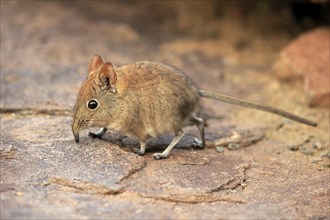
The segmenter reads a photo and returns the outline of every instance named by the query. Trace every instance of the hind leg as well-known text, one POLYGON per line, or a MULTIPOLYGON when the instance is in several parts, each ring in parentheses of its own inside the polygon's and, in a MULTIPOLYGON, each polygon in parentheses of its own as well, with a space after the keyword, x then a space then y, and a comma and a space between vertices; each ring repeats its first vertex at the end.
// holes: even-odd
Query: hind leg
POLYGON ((181 139, 184 135, 184 134, 183 130, 180 130, 176 132, 176 135, 168 147, 161 153, 156 153, 153 155, 156 160, 167 158, 169 156, 170 152, 181 139))
POLYGON ((196 137, 197 140, 195 140, 196 144, 202 147, 203 148, 205 147, 205 143, 204 130, 204 121, 203 119, 198 117, 197 117, 194 113, 190 119, 190 122, 192 125, 196 125, 197 129, 198 128, 200 135, 200 139, 199 141, 196 137))

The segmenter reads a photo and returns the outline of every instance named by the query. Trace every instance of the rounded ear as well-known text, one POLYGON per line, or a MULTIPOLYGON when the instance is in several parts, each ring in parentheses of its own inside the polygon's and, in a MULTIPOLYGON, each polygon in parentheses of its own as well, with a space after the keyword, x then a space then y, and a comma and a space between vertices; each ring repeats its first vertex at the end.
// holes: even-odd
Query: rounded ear
POLYGON ((117 76, 114 69, 113 65, 109 62, 107 62, 103 64, 98 74, 98 79, 102 86, 109 90, 113 93, 117 93, 116 86, 117 76))
POLYGON ((101 56, 97 54, 95 54, 91 60, 89 66, 89 75, 92 71, 93 72, 99 69, 104 63, 101 56))

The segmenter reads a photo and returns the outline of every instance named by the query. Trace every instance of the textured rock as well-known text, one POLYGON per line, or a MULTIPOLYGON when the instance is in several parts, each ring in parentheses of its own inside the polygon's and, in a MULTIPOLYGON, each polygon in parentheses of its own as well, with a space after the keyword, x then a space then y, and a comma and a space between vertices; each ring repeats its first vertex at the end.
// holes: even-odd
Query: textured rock
POLYGON ((306 162, 297 160, 295 155, 287 152, 286 147, 265 141, 244 150, 229 151, 219 154, 213 149, 198 150, 188 149, 174 150, 172 156, 165 160, 158 161, 153 159, 154 146, 160 145, 154 139, 149 150, 144 157, 137 156, 127 148, 114 145, 105 140, 92 139, 83 134, 80 143, 75 143, 69 127, 70 118, 61 116, 47 116, 21 117, 5 115, 2 119, 1 134, 5 138, 1 140, 0 149, 10 149, 12 155, 1 154, 1 218, 56 218, 60 208, 62 218, 90 218, 94 217, 107 218, 176 218, 213 218, 217 216, 224 218, 263 218, 276 213, 276 217, 287 218, 296 218, 310 216, 324 217, 328 215, 326 204, 329 195, 326 186, 330 177, 327 170, 317 171, 306 162))
POLYGON ((330 28, 319 28, 303 34, 293 41, 281 52, 280 57, 275 66, 275 71, 278 77, 282 79, 292 79, 303 78, 305 86, 305 91, 309 106, 330 106, 330 39, 330 28))
POLYGON ((56 109, 64 111, 68 111, 72 109, 80 86, 87 74, 89 61, 95 53, 104 54, 105 58, 110 60, 116 64, 128 62, 130 60, 125 52, 125 47, 134 47, 134 53, 141 53, 143 48, 139 41, 137 33, 130 27, 124 24, 118 25, 112 22, 104 22, 94 26, 94 20, 82 16, 70 8, 70 4, 50 4, 43 2, 36 2, 32 4, 28 2, 12 3, 6 1, 1 3, 1 93, 0 108, 9 110, 22 109, 37 109, 47 111, 56 109), (11 13, 22 7, 26 8, 26 12, 16 13, 16 18, 12 20, 11 13), (13 36, 18 39, 13 41, 13 36), (50 17, 55 18, 50 21, 50 17))
POLYGON ((2 168, 7 172, 2 173, 2 178, 8 182, 16 184, 22 181, 24 182, 45 181, 49 178, 57 179, 61 176, 64 180, 69 179, 85 182, 89 182, 116 188, 116 183, 138 169, 146 165, 143 158, 127 152, 123 151, 118 148, 111 149, 112 147, 109 143, 89 142, 90 139, 82 140, 82 144, 76 144, 73 139, 70 127, 71 119, 59 116, 55 118, 46 116, 21 119, 18 120, 14 118, 1 120, 2 125, 1 134, 6 138, 1 141, 2 149, 6 149, 8 145, 13 147, 15 158, 6 162, 2 168), (101 172, 90 172, 97 169, 101 172), (22 178, 17 179, 18 175, 22 178))

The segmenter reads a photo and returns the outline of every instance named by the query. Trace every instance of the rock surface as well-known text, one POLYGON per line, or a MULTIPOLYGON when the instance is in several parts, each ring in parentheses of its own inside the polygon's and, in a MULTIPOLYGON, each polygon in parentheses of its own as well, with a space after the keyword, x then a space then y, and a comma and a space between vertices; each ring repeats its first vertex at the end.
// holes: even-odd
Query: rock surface
POLYGON ((279 59, 275 65, 275 70, 278 76, 283 79, 291 79, 295 80, 298 78, 303 78, 305 86, 305 93, 310 106, 330 106, 330 49, 330 28, 318 28, 318 29, 305 33, 295 39, 286 47, 282 51, 279 59))
POLYGON ((191 10, 184 4, 150 2, 137 2, 132 4, 123 2, 100 2, 93 4, 86 2, 48 2, 1 1, 1 78, 0 185, 1 219, 221 219, 262 219, 271 217, 278 219, 330 219, 329 195, 330 165, 328 109, 307 108, 299 88, 284 84, 280 84, 272 78, 270 65, 277 56, 279 50, 292 39, 285 28, 280 32, 271 32, 270 24, 278 25, 283 23, 283 16, 272 16, 265 19, 259 18, 272 13, 258 10, 252 13, 238 5, 229 3, 222 5, 211 1, 206 7, 196 2, 191 10), (218 102, 202 100, 199 112, 207 121, 206 138, 209 146, 203 150, 194 147, 192 139, 198 132, 193 128, 186 128, 187 135, 167 160, 155 161, 151 154, 163 150, 172 138, 171 134, 149 140, 146 155, 142 157, 132 153, 132 148, 137 147, 137 140, 127 137, 118 142, 119 133, 107 132, 102 139, 93 139, 83 132, 79 143, 75 143, 71 130, 71 111, 80 85, 85 77, 89 60, 95 53, 101 53, 105 59, 118 65, 137 60, 157 60, 176 66, 188 74, 203 88, 271 104, 310 118, 320 123, 318 128, 312 128, 284 120, 272 115, 226 105, 218 102), (224 148, 219 154, 215 149, 220 142, 231 137, 236 131, 243 134, 239 143, 249 143, 231 150, 224 148), (189 11, 204 13, 191 20, 189 11))

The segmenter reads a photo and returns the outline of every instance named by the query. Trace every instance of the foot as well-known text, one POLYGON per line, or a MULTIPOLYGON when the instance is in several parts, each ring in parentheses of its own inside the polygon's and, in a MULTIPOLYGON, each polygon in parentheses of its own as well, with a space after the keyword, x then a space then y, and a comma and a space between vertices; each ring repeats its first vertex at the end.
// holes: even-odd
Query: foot
POLYGON ((143 156, 145 153, 146 152, 140 149, 134 149, 134 153, 138 154, 139 156, 143 156))
POLYGON ((203 149, 205 148, 205 146, 202 141, 195 137, 194 136, 193 142, 193 146, 196 147, 203 149))
POLYGON ((101 138, 103 135, 107 130, 106 128, 102 128, 100 131, 96 132, 89 132, 89 136, 93 138, 101 138))
POLYGON ((104 135, 103 134, 99 134, 98 132, 89 132, 88 135, 93 138, 100 138, 104 135))
POLYGON ((160 153, 156 153, 154 154, 153 155, 154 159, 157 160, 164 159, 168 157, 170 155, 166 154, 168 155, 160 153))

